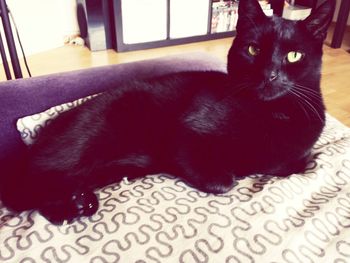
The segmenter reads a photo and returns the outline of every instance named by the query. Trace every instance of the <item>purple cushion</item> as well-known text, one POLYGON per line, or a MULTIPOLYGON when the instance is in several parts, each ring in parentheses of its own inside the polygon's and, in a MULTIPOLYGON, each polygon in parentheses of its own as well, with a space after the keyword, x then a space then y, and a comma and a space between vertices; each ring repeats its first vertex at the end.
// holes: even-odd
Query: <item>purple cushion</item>
POLYGON ((169 56, 161 58, 136 62, 114 65, 93 68, 26 79, 21 79, 3 82, 0 83, 0 125, 1 129, 0 138, 0 161, 12 160, 18 156, 25 147, 16 128, 16 122, 18 118, 43 111, 53 106, 67 102, 115 87, 125 81, 135 78, 144 78, 161 75, 173 72, 200 70, 216 70, 225 71, 225 65, 217 59, 204 53, 191 53, 178 56, 169 56))

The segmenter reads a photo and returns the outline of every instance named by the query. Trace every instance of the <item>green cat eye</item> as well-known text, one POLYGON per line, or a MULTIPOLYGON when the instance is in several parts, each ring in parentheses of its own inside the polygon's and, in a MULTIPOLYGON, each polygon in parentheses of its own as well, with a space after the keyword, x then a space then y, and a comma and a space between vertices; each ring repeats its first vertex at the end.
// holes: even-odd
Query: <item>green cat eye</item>
POLYGON ((291 63, 295 63, 299 61, 303 58, 303 54, 300 52, 295 51, 291 51, 287 54, 287 58, 286 56, 288 62, 291 63))
POLYGON ((253 45, 249 45, 248 49, 248 53, 252 56, 257 56, 259 54, 260 50, 257 46, 253 45))

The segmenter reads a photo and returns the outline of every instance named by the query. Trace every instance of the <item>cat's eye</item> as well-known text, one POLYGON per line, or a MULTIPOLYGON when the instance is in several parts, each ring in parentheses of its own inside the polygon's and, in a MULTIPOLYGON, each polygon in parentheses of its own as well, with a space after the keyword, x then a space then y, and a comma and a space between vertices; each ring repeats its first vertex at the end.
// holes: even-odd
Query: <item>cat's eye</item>
POLYGON ((294 51, 290 51, 287 55, 287 57, 286 58, 289 63, 295 63, 301 60, 302 60, 303 56, 304 55, 300 52, 294 51))
POLYGON ((253 56, 257 56, 260 52, 260 49, 255 45, 249 45, 248 50, 249 55, 253 56))

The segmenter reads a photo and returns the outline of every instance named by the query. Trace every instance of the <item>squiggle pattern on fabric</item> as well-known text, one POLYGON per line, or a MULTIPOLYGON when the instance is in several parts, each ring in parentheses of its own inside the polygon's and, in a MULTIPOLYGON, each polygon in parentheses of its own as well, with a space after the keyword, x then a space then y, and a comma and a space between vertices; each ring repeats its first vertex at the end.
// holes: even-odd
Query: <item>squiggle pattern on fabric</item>
POLYGON ((93 217, 76 220, 72 225, 55 226, 50 224, 36 212, 30 211, 15 215, 0 205, 0 262, 89 262, 93 263, 110 262, 130 262, 134 263, 155 262, 221 262, 232 263, 237 262, 306 263, 339 263, 350 262, 350 130, 328 115, 326 129, 313 150, 313 158, 304 174, 296 174, 286 178, 267 176, 253 175, 239 181, 234 189, 224 195, 205 194, 189 187, 179 180, 166 175, 155 175, 129 182, 123 182, 111 185, 97 191, 101 207, 93 217))

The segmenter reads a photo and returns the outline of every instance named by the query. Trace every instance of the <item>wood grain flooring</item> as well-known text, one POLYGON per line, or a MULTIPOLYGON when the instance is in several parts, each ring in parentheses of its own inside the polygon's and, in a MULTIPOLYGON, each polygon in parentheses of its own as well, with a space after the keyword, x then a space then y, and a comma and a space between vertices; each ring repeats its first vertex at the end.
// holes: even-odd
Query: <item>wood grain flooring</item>
MULTIPOLYGON (((200 51, 210 53, 226 62, 226 55, 231 44, 232 38, 195 43, 178 46, 167 47, 147 50, 118 53, 113 50, 102 51, 98 52, 90 52, 86 47, 72 46, 66 46, 38 54, 29 57, 28 61, 33 76, 37 76, 60 72, 75 70, 98 66, 122 63, 146 59, 189 52, 195 52, 200 51)), ((328 112, 345 124, 350 127, 350 54, 346 51, 350 49, 350 31, 348 30, 341 49, 333 49, 329 47, 330 37, 328 38, 324 47, 324 53, 322 75, 322 88, 328 112)), ((0 74, 0 80, 6 80, 2 71, 0 74)))

